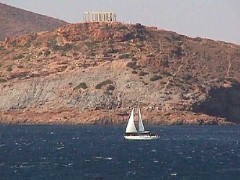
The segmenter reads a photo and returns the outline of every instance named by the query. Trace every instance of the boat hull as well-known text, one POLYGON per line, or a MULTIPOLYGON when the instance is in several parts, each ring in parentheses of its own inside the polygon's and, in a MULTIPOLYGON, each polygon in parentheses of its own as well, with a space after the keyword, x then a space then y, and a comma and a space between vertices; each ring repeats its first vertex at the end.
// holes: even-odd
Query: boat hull
POLYGON ((141 135, 139 136, 124 136, 125 139, 132 140, 151 140, 158 139, 161 137, 157 136, 147 136, 141 135))

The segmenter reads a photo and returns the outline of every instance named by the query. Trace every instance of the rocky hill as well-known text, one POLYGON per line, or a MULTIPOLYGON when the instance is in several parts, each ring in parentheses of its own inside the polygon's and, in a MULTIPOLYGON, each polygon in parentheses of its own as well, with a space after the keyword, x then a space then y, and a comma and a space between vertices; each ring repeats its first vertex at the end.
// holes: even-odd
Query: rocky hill
POLYGON ((6 37, 10 37, 24 34, 34 32, 47 31, 56 29, 56 28, 61 26, 67 24, 66 22, 53 18, 34 13, 20 9, 13 7, 0 3, 0 20, 1 24, 0 29, 0 40, 4 40, 6 37))
POLYGON ((231 122, 240 123, 240 88, 239 84, 240 78, 240 46, 223 42, 199 38, 192 38, 152 27, 145 27, 140 24, 132 25, 117 23, 82 23, 68 25, 57 29, 51 32, 34 33, 13 38, 9 38, 4 41, 0 42, 0 118, 2 123, 38 123, 99 124, 126 123, 128 115, 132 107, 139 105, 142 109, 143 117, 148 123, 157 124, 223 124, 231 122))

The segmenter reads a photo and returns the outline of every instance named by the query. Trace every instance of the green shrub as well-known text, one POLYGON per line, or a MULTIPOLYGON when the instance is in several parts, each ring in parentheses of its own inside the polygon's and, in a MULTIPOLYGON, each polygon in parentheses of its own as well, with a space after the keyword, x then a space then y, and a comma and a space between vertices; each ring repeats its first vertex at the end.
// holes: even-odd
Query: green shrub
MULTIPOLYGON (((67 43, 62 46, 59 46, 58 50, 64 52, 68 52, 72 50, 74 51, 78 51, 81 49, 79 47, 73 44, 67 43)), ((74 56, 78 55, 79 54, 74 52, 74 54, 73 52, 74 56)))
POLYGON ((137 58, 136 57, 132 57, 132 61, 137 61, 137 58))
POLYGON ((73 55, 75 57, 79 55, 78 53, 74 52, 73 55))
POLYGON ((163 75, 167 77, 168 77, 173 75, 169 72, 165 71, 161 73, 163 74, 163 75))
POLYGON ((130 55, 128 54, 121 54, 120 56, 119 54, 119 59, 126 59, 130 58, 130 55))
POLYGON ((162 79, 162 77, 158 75, 152 75, 154 76, 150 77, 150 81, 155 81, 161 79, 162 79))
POLYGON ((15 73, 10 76, 13 78, 23 79, 27 78, 28 74, 28 72, 18 72, 20 73, 15 73))
POLYGON ((72 44, 68 43, 64 44, 63 46, 59 46, 58 48, 60 51, 67 52, 73 49, 74 48, 72 44))
POLYGON ((47 57, 50 53, 51 55, 51 51, 47 50, 44 52, 45 57, 46 55, 47 57))
POLYGON ((24 55, 23 54, 19 54, 19 55, 13 58, 15 60, 24 58, 24 55))
POLYGON ((183 79, 187 81, 191 80, 193 77, 189 74, 185 74, 184 76, 183 74, 183 79))
POLYGON ((135 46, 140 49, 141 48, 145 45, 141 43, 137 43, 135 46))
POLYGON ((132 74, 137 74, 137 71, 133 70, 135 71, 132 71, 132 74))
POLYGON ((58 72, 62 72, 66 70, 68 66, 66 65, 62 66, 59 66, 57 69, 58 72))
POLYGON ((31 47, 31 41, 28 41, 28 42, 24 44, 24 47, 28 48, 31 47))
POLYGON ((116 26, 115 29, 118 30, 126 30, 127 28, 127 27, 123 25, 118 25, 120 26, 116 26))
POLYGON ((51 38, 49 42, 48 42, 50 47, 54 50, 57 50, 58 48, 56 37, 54 36, 55 37, 51 38))
POLYGON ((85 44, 89 49, 93 49, 92 50, 97 48, 98 46, 96 42, 94 41, 89 41, 85 42, 85 44))
POLYGON ((87 83, 82 82, 81 83, 73 88, 73 90, 83 89, 87 89, 88 88, 86 84, 87 83))
POLYGON ((87 54, 90 56, 96 56, 96 53, 92 51, 91 51, 87 54))
POLYGON ((172 53, 178 57, 184 56, 182 55, 184 54, 183 51, 181 47, 175 47, 174 51, 173 49, 172 52, 172 53))
POLYGON ((130 68, 135 69, 137 68, 136 61, 131 62, 127 63, 127 65, 126 66, 130 68))
POLYGON ((148 85, 148 83, 144 81, 142 81, 144 85, 148 85))
POLYGON ((140 71, 139 74, 139 76, 144 76, 148 74, 147 72, 140 71))
POLYGON ((3 83, 7 81, 6 79, 0 78, 0 83, 3 83))
POLYGON ((105 92, 104 90, 104 94, 107 95, 112 95, 112 92, 106 90, 105 92))
POLYGON ((61 56, 66 56, 66 54, 67 53, 63 52, 62 51, 61 56))
POLYGON ((10 65, 7 69, 7 71, 12 71, 13 70, 11 66, 10 65))
POLYGON ((201 42, 202 40, 202 38, 201 37, 197 37, 193 39, 196 41, 201 42))
POLYGON ((155 57, 155 55, 151 53, 146 56, 147 57, 155 57))
POLYGON ((112 84, 112 81, 110 80, 106 80, 100 83, 95 86, 96 89, 100 89, 104 86, 110 84, 112 84))
POLYGON ((15 40, 10 43, 13 47, 15 47, 17 46, 17 44, 16 40, 15 40))
POLYGON ((107 88, 107 91, 112 91, 116 88, 112 85, 109 85, 107 88))

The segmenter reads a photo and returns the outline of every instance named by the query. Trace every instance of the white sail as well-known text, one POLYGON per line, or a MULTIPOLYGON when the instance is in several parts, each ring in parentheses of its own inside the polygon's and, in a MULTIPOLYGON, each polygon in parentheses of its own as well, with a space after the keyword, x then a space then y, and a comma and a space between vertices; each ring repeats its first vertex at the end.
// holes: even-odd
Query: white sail
POLYGON ((139 128, 139 132, 144 132, 145 131, 144 126, 142 120, 142 118, 140 108, 139 109, 139 126, 138 124, 139 128))
POLYGON ((126 133, 133 133, 137 132, 137 130, 134 123, 134 107, 131 112, 131 113, 126 129, 126 133))

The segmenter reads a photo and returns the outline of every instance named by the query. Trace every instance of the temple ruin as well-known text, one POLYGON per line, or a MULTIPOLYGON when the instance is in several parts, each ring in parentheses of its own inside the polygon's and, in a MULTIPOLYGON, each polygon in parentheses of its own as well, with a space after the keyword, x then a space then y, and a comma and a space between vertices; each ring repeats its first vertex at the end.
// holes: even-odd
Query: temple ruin
POLYGON ((85 12, 84 15, 84 21, 87 22, 116 22, 116 13, 114 12, 85 12))

